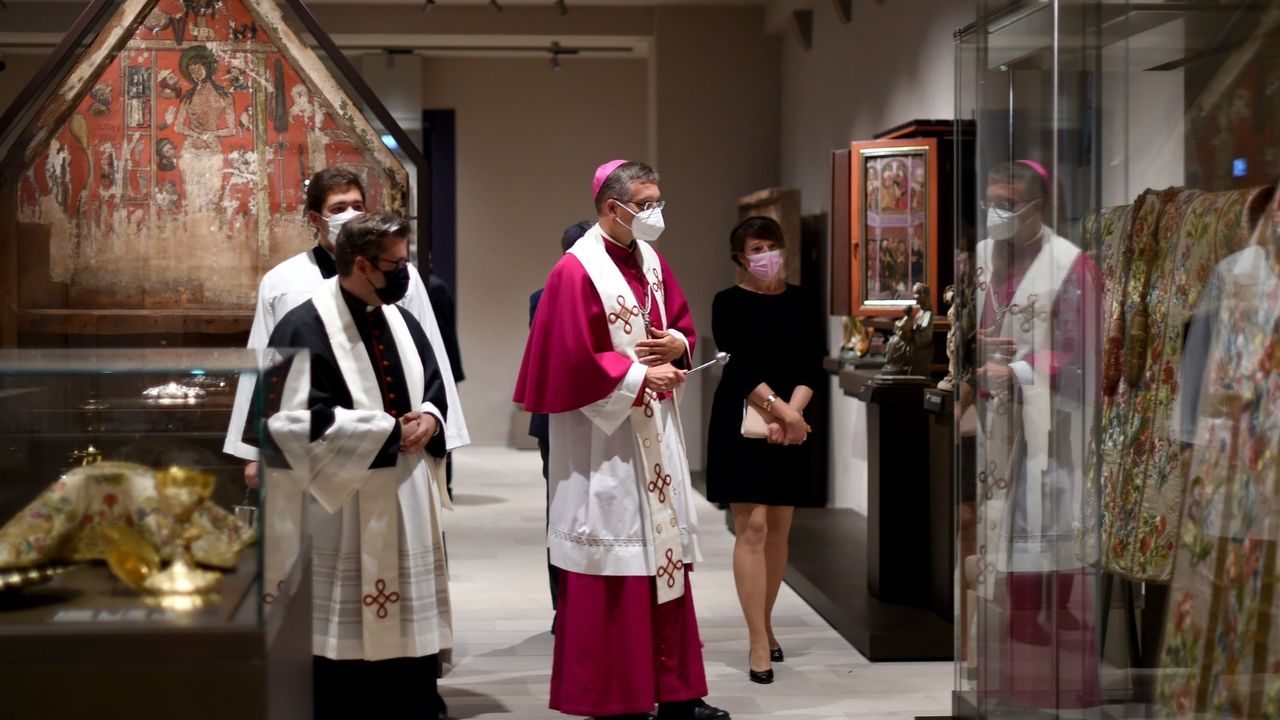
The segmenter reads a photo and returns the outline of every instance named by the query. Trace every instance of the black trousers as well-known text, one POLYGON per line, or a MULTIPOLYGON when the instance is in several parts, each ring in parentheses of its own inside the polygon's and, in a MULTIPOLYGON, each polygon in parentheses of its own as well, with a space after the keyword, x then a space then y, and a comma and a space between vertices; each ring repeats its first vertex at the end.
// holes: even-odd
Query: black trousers
POLYGON ((436 720, 438 713, 438 694, 437 689, 438 655, 399 658, 377 661, 353 660, 336 660, 314 656, 314 719, 319 720, 349 720, 379 716, 392 716, 400 720, 436 720))
MULTIPOLYGON (((553 611, 557 610, 558 599, 559 569, 551 564, 548 548, 547 553, 547 566, 553 611)), ((539 438, 537 442, 542 461, 542 474, 547 485, 548 498, 547 521, 548 526, 549 524, 549 442, 539 438)))

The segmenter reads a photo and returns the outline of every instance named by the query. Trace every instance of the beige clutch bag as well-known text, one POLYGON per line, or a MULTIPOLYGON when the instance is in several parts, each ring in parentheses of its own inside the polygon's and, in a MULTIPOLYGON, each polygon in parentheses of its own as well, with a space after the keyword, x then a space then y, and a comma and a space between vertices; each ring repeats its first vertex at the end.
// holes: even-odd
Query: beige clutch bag
POLYGON ((743 438, 760 439, 767 439, 767 424, 774 421, 773 416, 765 411, 751 404, 749 400, 744 400, 742 425, 740 431, 743 438))

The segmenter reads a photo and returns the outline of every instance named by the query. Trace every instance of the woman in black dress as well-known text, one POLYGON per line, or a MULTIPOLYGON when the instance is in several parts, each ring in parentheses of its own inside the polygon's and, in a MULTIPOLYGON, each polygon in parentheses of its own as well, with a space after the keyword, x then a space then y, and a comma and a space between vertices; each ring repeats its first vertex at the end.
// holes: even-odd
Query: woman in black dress
POLYGON ((800 478, 808 477, 809 451, 804 445, 811 428, 803 415, 817 383, 826 381, 821 367, 826 345, 826 327, 818 308, 799 287, 786 284, 782 266, 783 233, 777 222, 765 217, 751 217, 739 224, 729 236, 733 262, 748 271, 745 282, 716 294, 712 311, 713 334, 717 349, 731 354, 716 392, 710 420, 707 470, 709 501, 730 505, 735 528, 734 575, 750 638, 749 675, 755 683, 773 682, 772 662, 784 660, 771 626, 771 613, 780 588, 787 561, 788 537, 800 478), (769 421, 766 439, 744 438, 741 432, 745 400, 764 412, 769 421))

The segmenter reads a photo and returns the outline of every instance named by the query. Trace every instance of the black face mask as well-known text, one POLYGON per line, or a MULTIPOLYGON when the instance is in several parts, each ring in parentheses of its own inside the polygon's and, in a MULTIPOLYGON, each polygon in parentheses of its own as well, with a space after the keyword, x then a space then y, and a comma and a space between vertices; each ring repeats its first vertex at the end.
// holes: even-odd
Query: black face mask
MULTIPOLYGON (((393 304, 401 300, 406 295, 410 280, 408 266, 403 266, 390 271, 383 271, 386 285, 380 288, 374 286, 374 290, 379 299, 385 304, 393 304)), ((376 260, 370 260, 377 266, 376 260)))

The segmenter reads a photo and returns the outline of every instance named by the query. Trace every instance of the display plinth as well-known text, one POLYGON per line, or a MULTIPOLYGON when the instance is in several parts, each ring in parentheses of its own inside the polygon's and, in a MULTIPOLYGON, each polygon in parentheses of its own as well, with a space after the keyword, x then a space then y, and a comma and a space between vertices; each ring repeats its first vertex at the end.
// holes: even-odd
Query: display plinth
POLYGON ((218 597, 207 606, 191 612, 167 608, 154 598, 136 595, 113 578, 105 566, 82 566, 47 585, 0 594, 0 697, 4 697, 4 718, 79 718, 127 716, 136 720, 183 718, 191 720, 292 720, 312 717, 311 577, 309 561, 300 560, 295 594, 259 622, 259 589, 256 555, 245 553, 237 570, 226 575, 218 597))
POLYGON ((790 537, 792 548, 785 577, 789 586, 867 659, 875 662, 896 661, 950 660, 953 652, 952 623, 928 609, 880 601, 869 592, 867 580, 868 519, 850 508, 796 508, 790 537))
POLYGON ((955 392, 929 388, 924 391, 923 403, 927 418, 929 443, 928 529, 929 543, 929 608, 943 617, 954 617, 954 509, 953 455, 956 450, 954 407, 955 392))
POLYGON ((867 577, 869 591, 879 600, 917 607, 929 607, 929 576, 924 570, 930 564, 929 534, 921 529, 928 526, 929 483, 928 421, 922 402, 924 389, 931 384, 927 378, 907 376, 887 376, 856 370, 842 373, 842 388, 857 387, 853 394, 867 405, 868 494, 867 577))

